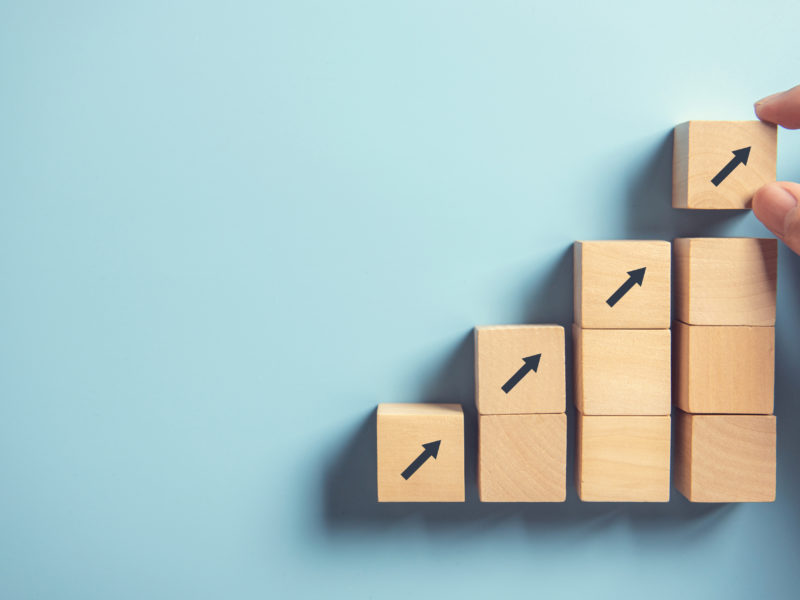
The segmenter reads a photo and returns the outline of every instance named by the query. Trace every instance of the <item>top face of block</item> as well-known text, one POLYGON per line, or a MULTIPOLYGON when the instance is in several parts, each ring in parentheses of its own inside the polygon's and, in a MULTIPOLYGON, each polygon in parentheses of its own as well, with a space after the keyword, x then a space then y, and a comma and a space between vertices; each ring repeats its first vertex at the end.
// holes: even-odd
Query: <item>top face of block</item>
POLYGON ((777 241, 773 239, 739 238, 682 238, 674 240, 675 269, 675 313, 677 318, 685 323, 693 325, 736 325, 771 326, 775 324, 776 307, 777 241))
POLYGON ((377 471, 378 501, 383 502, 463 502, 465 497, 464 460, 464 419, 461 404, 380 404, 377 413, 377 471))
POLYGON ((463 407, 459 404, 410 403, 386 403, 378 405, 378 415, 395 416, 405 415, 420 416, 437 416, 463 418, 463 407))
POLYGON ((507 326, 479 327, 475 328, 475 361, 476 403, 479 414, 510 414, 563 413, 566 408, 565 375, 565 337, 563 327, 555 325, 513 325, 507 326))
POLYGON ((703 209, 750 209, 753 193, 763 185, 776 180, 777 140, 777 126, 759 121, 690 121, 677 126, 674 133, 673 170, 673 191, 672 206, 676 208, 703 209))
POLYGON ((665 241, 579 241, 574 244, 574 305, 575 321, 581 328, 636 329, 667 329, 670 325, 670 290, 671 268, 670 243, 665 241))

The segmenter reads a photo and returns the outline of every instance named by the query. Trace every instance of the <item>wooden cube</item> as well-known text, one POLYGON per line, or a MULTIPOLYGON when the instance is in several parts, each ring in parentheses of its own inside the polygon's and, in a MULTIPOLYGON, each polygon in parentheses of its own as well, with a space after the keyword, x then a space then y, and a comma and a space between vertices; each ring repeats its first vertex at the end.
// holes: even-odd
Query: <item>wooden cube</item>
POLYGON ((622 502, 668 502, 670 493, 670 416, 591 416, 578 413, 576 465, 576 485, 581 501, 622 502))
POLYGON ((574 244, 574 306, 575 322, 583 328, 665 329, 670 327, 670 243, 665 241, 579 241, 574 244))
POLYGON ((771 502, 775 500, 776 490, 776 418, 771 415, 696 415, 678 412, 676 418, 675 487, 691 502, 771 502))
POLYGON ((675 375, 674 398, 675 405, 686 412, 701 413, 772 414, 774 401, 775 334, 773 327, 729 326, 709 326, 687 325, 677 320, 673 325, 674 360, 675 375))
POLYGON ((775 324, 776 307, 777 243, 775 239, 737 238, 681 238, 674 241, 675 285, 675 310, 676 318, 690 325, 736 325, 771 326, 775 324))
POLYGON ((555 325, 513 325, 505 326, 476 327, 475 332, 475 398, 479 414, 505 414, 564 413, 566 404, 565 381, 565 336, 563 327, 555 325))
POLYGON ((566 498, 566 454, 567 422, 566 413, 556 414, 505 415, 479 415, 478 484, 480 501, 485 502, 563 502, 566 498))
POLYGON ((464 455, 464 418, 462 406, 458 404, 379 404, 377 414, 377 485, 379 502, 463 502, 465 498, 464 455))
POLYGON ((676 208, 701 209, 750 209, 754 192, 767 182, 776 181, 777 129, 775 125, 757 121, 690 121, 677 126, 674 132, 672 206, 676 208))
POLYGON ((671 335, 669 329, 639 330, 583 329, 574 324, 573 329, 575 368, 575 405, 584 415, 669 415, 671 411, 671 335))

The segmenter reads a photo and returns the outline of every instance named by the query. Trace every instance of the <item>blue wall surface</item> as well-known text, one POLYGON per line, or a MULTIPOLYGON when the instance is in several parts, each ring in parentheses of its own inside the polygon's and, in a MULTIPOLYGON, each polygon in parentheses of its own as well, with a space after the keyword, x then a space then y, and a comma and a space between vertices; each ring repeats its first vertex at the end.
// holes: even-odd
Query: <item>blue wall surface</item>
MULTIPOLYGON (((781 247, 777 330, 778 500, 772 505, 691 505, 674 491, 670 504, 582 504, 570 483, 565 505, 481 505, 476 494, 471 328, 477 324, 572 322, 571 243, 577 239, 671 238, 683 235, 763 235, 765 231, 750 213, 678 212, 670 207, 671 127, 687 119, 750 119, 754 100, 800 82, 797 2, 449 2, 0 2, 0 447, 0 597, 72 599, 277 598, 785 598, 797 594, 800 536, 800 260, 781 247), (459 401, 467 407, 467 502, 463 505, 376 505, 373 409, 378 402, 459 401)), ((780 132, 778 177, 800 180, 800 133, 780 132)))

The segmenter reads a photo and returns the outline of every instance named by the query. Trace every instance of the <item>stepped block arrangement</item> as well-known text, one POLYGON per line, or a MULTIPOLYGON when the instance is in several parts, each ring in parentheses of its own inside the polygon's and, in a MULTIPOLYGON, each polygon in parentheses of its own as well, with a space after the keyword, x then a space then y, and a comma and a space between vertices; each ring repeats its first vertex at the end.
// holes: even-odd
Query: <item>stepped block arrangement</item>
POLYGON ((576 481, 579 498, 584 501, 623 502, 668 502, 670 493, 670 416, 591 416, 578 413, 576 459, 576 481))
POLYGON ((691 502, 771 502, 775 500, 776 486, 776 418, 771 415, 704 415, 680 413, 676 416, 676 488, 691 502))
MULTIPOLYGON (((777 243, 774 239, 726 238, 686 238, 667 241, 577 241, 574 245, 574 319, 576 434, 576 488, 582 502, 665 502, 670 500, 671 411, 676 406, 676 443, 673 472, 676 488, 692 502, 770 502, 776 498, 776 419, 774 415, 774 385, 777 243), (674 285, 674 317, 671 313, 671 281, 674 285)), ((512 325, 475 328, 475 398, 478 414, 478 489, 481 502, 563 502, 566 498, 567 431, 564 328, 557 325, 512 325)), ((379 502, 463 502, 465 498, 464 463, 464 415, 460 404, 380 404, 377 413, 377 480, 379 502)), ((775 179, 777 127, 759 122, 691 121, 675 127, 672 201, 675 208, 747 209, 757 188, 775 179)))
POLYGON ((465 498, 464 455, 464 416, 461 404, 399 404, 379 404, 377 412, 377 482, 379 502, 463 502, 465 498))
POLYGON ((574 292, 575 402, 578 414, 576 465, 576 485, 582 501, 635 502, 664 502, 669 500, 671 383, 670 288, 671 245, 665 241, 596 241, 575 243, 574 292))
POLYGON ((478 483, 479 497, 482 502, 563 502, 566 498, 566 445, 567 433, 565 381, 565 337, 563 327, 554 325, 513 325, 506 326, 476 327, 475 332, 475 394, 479 423, 478 466, 478 483))
POLYGON ((753 193, 763 185, 776 179, 777 142, 777 126, 759 121, 690 121, 676 127, 674 133, 672 205, 676 208, 693 209, 750 209, 753 193))

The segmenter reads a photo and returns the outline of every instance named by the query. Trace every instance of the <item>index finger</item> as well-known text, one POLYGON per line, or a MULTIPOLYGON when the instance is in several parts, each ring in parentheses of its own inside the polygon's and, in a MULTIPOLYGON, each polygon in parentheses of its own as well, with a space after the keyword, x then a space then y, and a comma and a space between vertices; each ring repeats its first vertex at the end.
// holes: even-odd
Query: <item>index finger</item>
POLYGON ((759 119, 780 125, 788 129, 800 129, 800 84, 786 91, 766 97, 755 104, 755 112, 759 119))

